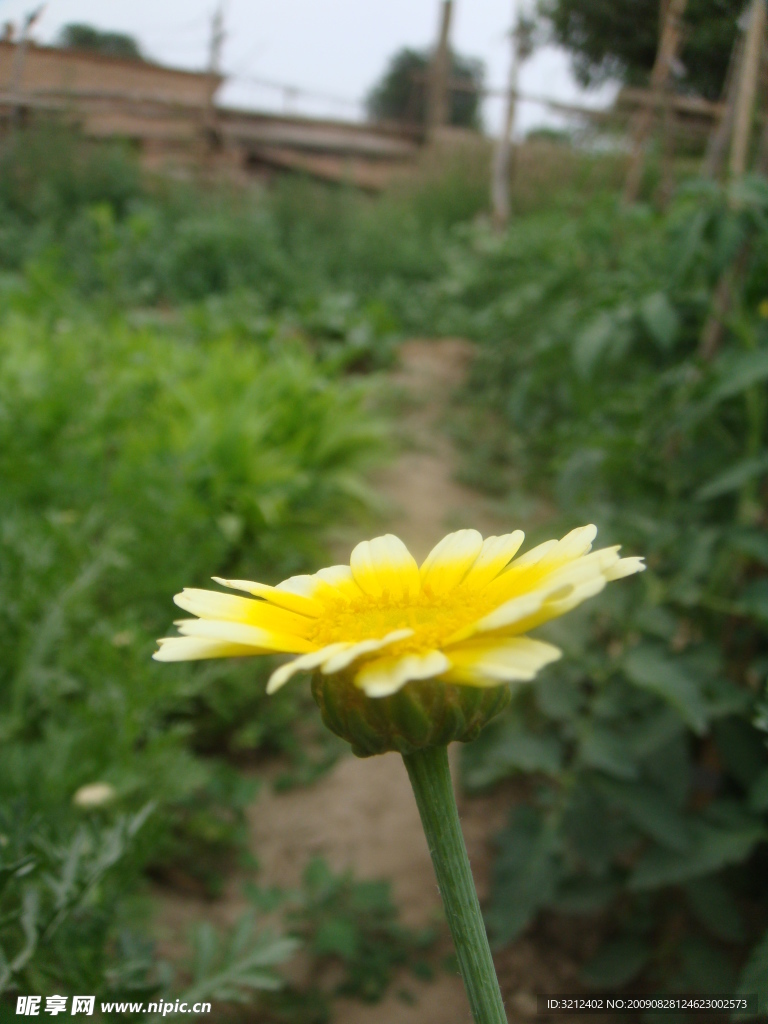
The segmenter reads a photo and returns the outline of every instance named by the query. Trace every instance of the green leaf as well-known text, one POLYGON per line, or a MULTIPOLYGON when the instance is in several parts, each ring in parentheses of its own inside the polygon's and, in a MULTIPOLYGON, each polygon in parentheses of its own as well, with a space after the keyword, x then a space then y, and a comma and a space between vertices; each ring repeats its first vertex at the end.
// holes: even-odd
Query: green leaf
POLYGON ((735 716, 729 716, 713 724, 713 733, 721 760, 728 774, 747 790, 755 782, 766 764, 766 751, 763 739, 750 722, 735 716))
POLYGON ((346 959, 352 959, 357 952, 359 941, 358 931, 352 922, 339 918, 332 918, 321 922, 315 934, 313 942, 313 950, 320 955, 336 955, 346 959))
POLYGON ((540 813, 530 806, 519 806, 513 812, 508 826, 497 838, 498 855, 495 863, 491 901, 487 916, 488 926, 496 946, 506 945, 520 934, 540 909, 547 905, 553 897, 558 875, 556 856, 556 836, 540 813))
POLYGON ((624 738, 604 727, 594 724, 582 738, 579 748, 581 758, 585 764, 622 779, 633 779, 637 777, 638 769, 632 758, 632 753, 624 738))
POLYGON ((617 325, 614 318, 610 313, 603 311, 596 316, 578 335, 574 344, 573 357, 578 372, 585 377, 589 375, 600 357, 610 345, 614 337, 617 325))
POLYGON ((676 981, 683 991, 718 993, 724 994, 733 992, 735 977, 730 955, 700 936, 692 935, 684 938, 679 947, 680 968, 676 981))
POLYGON ((763 623, 768 623, 768 580, 760 579, 753 582, 746 590, 739 601, 739 607, 741 612, 763 623))
POLYGON ((754 782, 750 791, 748 800, 750 808, 756 812, 760 812, 768 810, 768 768, 766 766, 754 782))
POLYGON ((572 914, 591 914, 600 912, 617 896, 619 889, 617 882, 601 879, 594 879, 580 876, 568 880, 559 886, 553 904, 554 908, 561 913, 572 914))
POLYGON ((716 877, 706 877, 689 883, 685 890, 691 910, 705 928, 717 938, 730 942, 743 942, 745 935, 744 922, 740 911, 732 895, 720 879, 716 877))
POLYGON ((488 727, 475 742, 466 746, 462 753, 461 767, 463 784, 470 790, 478 790, 489 786, 502 779, 519 772, 542 772, 549 775, 556 775, 561 768, 562 756, 561 744, 555 735, 538 735, 529 731, 512 715, 507 715, 488 727))
POLYGON ((693 497, 698 501, 707 501, 738 490, 751 480, 768 472, 768 456, 763 456, 745 459, 716 476, 698 490, 693 497))
POLYGON ((652 837, 661 845, 681 852, 690 848, 691 836, 686 819, 676 807, 668 801, 663 793, 651 786, 643 783, 628 784, 602 778, 597 783, 599 790, 609 802, 621 809, 639 830, 652 837))
POLYGON ((768 379, 768 349, 764 348, 754 351, 742 352, 735 354, 729 353, 721 359, 717 368, 718 372, 717 381, 709 396, 709 400, 714 403, 724 400, 768 379))
POLYGON ((768 1013, 768 930, 752 949, 738 981, 737 991, 742 995, 751 995, 756 993, 758 997, 758 1013, 762 1015, 768 1013))
POLYGON ((624 659, 624 669, 628 677, 634 684, 655 694, 670 704, 675 709, 695 733, 702 734, 706 731, 707 719, 705 702, 696 684, 679 665, 657 648, 649 644, 642 644, 629 652, 624 659))
POLYGON ((734 532, 728 536, 728 543, 732 549, 755 560, 764 566, 768 566, 768 537, 763 531, 742 529, 734 532))
POLYGON ((720 828, 705 822, 692 820, 690 826, 692 837, 691 848, 685 853, 673 852, 659 846, 649 850, 637 864, 629 880, 629 887, 638 890, 652 889, 682 883, 714 872, 728 864, 740 863, 746 859, 756 845, 767 837, 766 829, 760 824, 744 824, 737 828, 720 828))
POLYGON ((601 947, 592 959, 580 970, 580 977, 584 983, 596 987, 617 988, 623 986, 637 977, 649 962, 652 950, 648 942, 636 936, 626 936, 611 940, 601 947))
POLYGON ((666 351, 671 348, 675 341, 679 331, 679 316, 664 292, 659 291, 647 296, 640 305, 640 315, 644 325, 653 339, 661 349, 666 351))

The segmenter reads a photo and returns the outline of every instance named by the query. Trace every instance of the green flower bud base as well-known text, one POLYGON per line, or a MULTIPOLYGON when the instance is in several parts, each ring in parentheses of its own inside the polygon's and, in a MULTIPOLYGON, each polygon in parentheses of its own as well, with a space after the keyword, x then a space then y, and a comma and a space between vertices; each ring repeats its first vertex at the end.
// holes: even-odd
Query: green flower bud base
POLYGON ((359 757, 367 757, 392 751, 407 755, 426 748, 444 746, 453 741, 467 742, 475 739, 486 724, 508 704, 511 698, 510 688, 505 685, 485 688, 445 684, 435 679, 411 681, 390 697, 372 698, 355 686, 351 674, 342 672, 326 676, 317 671, 312 677, 312 693, 327 727, 351 744, 353 753, 359 757))

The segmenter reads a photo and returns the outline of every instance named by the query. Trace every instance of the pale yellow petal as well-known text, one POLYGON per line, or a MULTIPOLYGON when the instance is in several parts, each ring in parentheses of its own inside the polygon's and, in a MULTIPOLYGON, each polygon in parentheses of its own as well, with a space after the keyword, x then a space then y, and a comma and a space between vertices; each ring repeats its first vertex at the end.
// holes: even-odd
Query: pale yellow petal
POLYGON ((171 662, 210 659, 217 658, 253 656, 257 651, 251 646, 208 639, 182 636, 178 637, 164 638, 157 641, 161 648, 152 655, 154 660, 162 662, 171 662))
POLYGON ((617 563, 605 571, 605 576, 608 581, 614 581, 636 573, 645 571, 646 567, 643 558, 638 556, 632 556, 620 559, 617 563))
POLYGON ((577 575, 599 572, 600 568, 618 560, 617 548, 610 548, 589 554, 596 530, 592 525, 573 531, 559 541, 547 541, 513 561, 508 568, 489 584, 487 591, 488 597, 502 604, 525 593, 536 590, 543 586, 549 588, 557 573, 561 574, 559 578, 564 581, 570 572, 577 575))
POLYGON ((320 666, 327 660, 345 649, 350 645, 346 643, 334 643, 312 652, 300 656, 281 666, 272 673, 266 687, 267 694, 272 694, 284 685, 296 673, 302 671, 310 671, 320 666))
POLYGON ((184 636, 212 639, 251 646, 254 653, 276 652, 295 653, 303 653, 317 649, 316 645, 295 635, 283 634, 246 624, 206 619, 192 619, 178 623, 179 632, 184 636))
POLYGON ((530 616, 538 611, 546 597, 546 591, 536 591, 529 593, 523 594, 510 600, 476 622, 466 627, 454 634, 447 640, 446 644, 456 643, 471 636, 476 633, 506 628, 530 616))
POLYGON ((213 577, 214 581, 229 588, 240 590, 268 600, 279 607, 310 617, 316 617, 323 612, 322 605, 311 598, 311 586, 306 591, 293 581, 312 580, 311 576, 298 576, 290 578, 274 587, 256 582, 239 580, 229 580, 213 577))
POLYGON ((455 682, 478 686, 494 686, 506 682, 532 680, 543 667, 561 657, 561 651, 553 645, 525 637, 509 639, 486 639, 470 641, 446 652, 453 666, 445 676, 446 682, 455 682))
POLYGON ((525 538, 524 532, 519 530, 506 535, 489 537, 484 540, 479 554, 464 578, 463 586, 479 589, 485 586, 504 570, 519 549, 525 538))
POLYGON ((279 607, 274 606, 263 600, 253 600, 232 595, 198 589, 187 588, 174 597, 174 602, 181 608, 201 618, 247 623, 267 630, 306 637, 314 626, 314 620, 279 607))
POLYGON ((556 548, 551 553, 549 558, 558 561, 565 561, 580 557, 588 553, 597 534, 597 527, 593 524, 574 529, 558 541, 556 548))
POLYGON ((417 564, 405 545, 399 538, 390 534, 359 543, 353 550, 350 559, 350 566, 356 583, 364 593, 372 597, 379 597, 386 594, 393 600, 406 599, 418 595, 421 585, 419 570, 417 564))
POLYGON ((402 629, 394 631, 382 638, 376 639, 372 638, 348 645, 340 652, 329 659, 322 667, 323 674, 330 674, 343 670, 359 658, 374 651, 379 650, 396 642, 411 637, 415 632, 411 629, 402 629))
POLYGON ((557 546, 558 541, 553 539, 542 543, 531 549, 515 559, 510 569, 518 569, 532 565, 537 564, 557 546))
POLYGON ((360 598, 362 592, 355 581, 351 568, 347 565, 336 565, 319 570, 314 576, 315 586, 315 595, 320 601, 329 597, 340 597, 346 600, 356 600, 360 598))
POLYGON ((365 665, 355 676, 355 684, 365 692, 367 696, 374 698, 389 696, 403 687, 408 681, 438 676, 450 668, 450 662, 444 653, 433 649, 432 651, 379 658, 365 665))
POLYGON ((540 625, 554 618, 561 616, 602 591, 607 583, 605 576, 599 575, 591 578, 574 587, 566 588, 564 592, 557 592, 544 601, 538 610, 529 616, 518 619, 502 630, 505 634, 515 635, 526 633, 540 625))
POLYGON ((435 546, 425 560, 420 569, 422 588, 433 594, 443 594, 453 589, 462 581, 480 553, 483 543, 481 534, 477 530, 466 529, 449 534, 435 546))

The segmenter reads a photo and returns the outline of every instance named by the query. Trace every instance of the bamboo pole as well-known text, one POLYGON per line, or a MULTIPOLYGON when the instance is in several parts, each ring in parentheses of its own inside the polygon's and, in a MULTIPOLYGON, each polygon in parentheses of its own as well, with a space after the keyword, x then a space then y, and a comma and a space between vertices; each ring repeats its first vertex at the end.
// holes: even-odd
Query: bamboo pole
POLYGON ((443 0, 438 41, 430 69, 427 111, 427 134, 429 138, 433 137, 436 131, 449 121, 448 89, 449 71, 449 41, 453 4, 453 0, 443 0))
POLYGON ((653 126, 656 103, 662 104, 672 65, 676 55, 680 38, 681 21, 688 0, 668 0, 658 49, 650 80, 650 91, 655 94, 655 103, 638 112, 634 128, 630 161, 624 191, 624 202, 630 204, 636 200, 642 177, 646 144, 653 126))
POLYGON ((508 222, 510 210, 509 189, 510 163, 518 87, 519 71, 521 60, 521 35, 519 30, 520 10, 520 0, 513 0, 513 27, 510 33, 511 52, 503 124, 494 155, 491 190, 492 206, 492 217, 494 228, 498 231, 502 230, 508 222))
MULTIPOLYGON (((732 181, 742 177, 746 170, 761 56, 765 38, 766 22, 766 11, 765 0, 753 0, 751 7, 737 89, 734 116, 734 122, 729 171, 732 181)), ((751 245, 743 242, 732 265, 722 273, 713 297, 712 308, 700 337, 699 354, 704 360, 711 360, 719 348, 723 333, 725 319, 732 305, 733 291, 746 271, 751 252, 751 245)))
POLYGON ((743 66, 739 81, 734 114, 734 125, 729 170, 731 178, 739 178, 745 173, 753 119, 761 52, 765 36, 766 16, 766 7, 765 0, 752 0, 749 22, 745 41, 743 66))
POLYGON ((744 53, 744 36, 740 26, 731 53, 722 96, 723 100, 722 112, 709 137, 702 168, 702 176, 713 179, 719 179, 724 163, 729 141, 732 135, 736 100, 744 53))

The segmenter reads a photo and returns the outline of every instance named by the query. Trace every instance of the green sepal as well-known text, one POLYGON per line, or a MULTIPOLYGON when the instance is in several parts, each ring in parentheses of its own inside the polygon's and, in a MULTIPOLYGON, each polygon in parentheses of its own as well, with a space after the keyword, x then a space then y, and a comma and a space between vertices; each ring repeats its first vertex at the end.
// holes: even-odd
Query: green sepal
POLYGON ((351 744, 353 753, 360 758, 392 751, 407 754, 423 749, 456 741, 467 742, 474 740, 487 723, 510 702, 511 692, 508 686, 480 687, 446 684, 434 679, 410 681, 394 695, 381 698, 371 698, 355 685, 352 674, 348 672, 325 675, 318 671, 312 675, 312 693, 327 728, 351 744))

